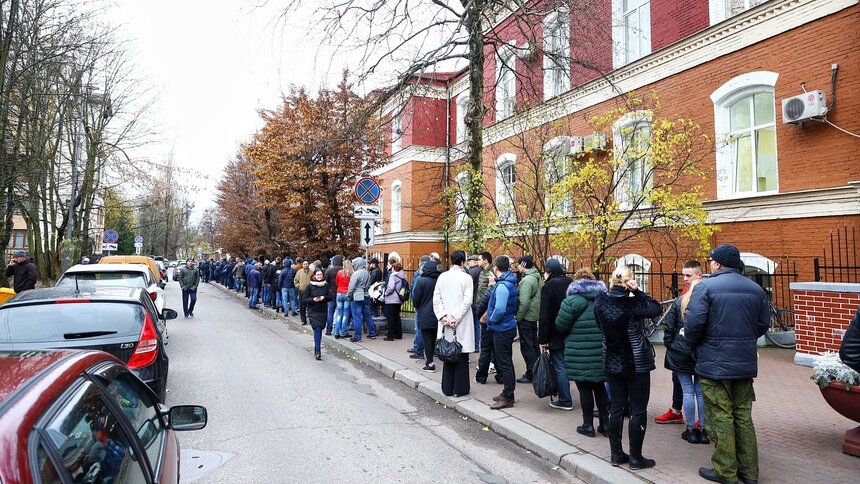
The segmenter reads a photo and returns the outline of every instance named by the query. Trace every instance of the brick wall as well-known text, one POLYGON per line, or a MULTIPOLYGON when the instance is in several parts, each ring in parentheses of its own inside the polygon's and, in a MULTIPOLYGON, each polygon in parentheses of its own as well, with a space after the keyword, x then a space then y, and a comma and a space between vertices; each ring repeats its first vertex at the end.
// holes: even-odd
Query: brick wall
POLYGON ((707 1, 701 1, 651 0, 651 37, 652 51, 656 51, 699 31, 709 27, 709 6, 707 1))
POLYGON ((797 345, 794 363, 809 366, 817 355, 826 351, 838 351, 844 334, 860 303, 860 284, 820 283, 792 283, 791 287, 793 296, 793 308, 795 312, 795 332, 797 345))

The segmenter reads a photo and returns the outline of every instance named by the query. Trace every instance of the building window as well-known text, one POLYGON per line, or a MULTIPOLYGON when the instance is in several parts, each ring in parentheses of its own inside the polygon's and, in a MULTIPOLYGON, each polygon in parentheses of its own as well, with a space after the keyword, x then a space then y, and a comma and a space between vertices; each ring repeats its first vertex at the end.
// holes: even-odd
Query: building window
POLYGON ((401 231, 402 195, 402 185, 400 181, 396 181, 392 184, 391 195, 391 209, 390 232, 397 232, 401 231))
POLYGON ((552 187, 564 180, 570 174, 571 164, 569 156, 571 139, 567 136, 555 138, 546 143, 543 150, 545 174, 545 201, 547 212, 554 216, 571 216, 573 212, 573 202, 572 195, 568 194, 561 198, 557 196, 553 197, 550 196, 552 187))
POLYGON ((516 167, 516 157, 511 154, 506 154, 499 158, 496 163, 496 209, 499 223, 504 224, 514 223, 516 219, 515 201, 516 167))
POLYGON ((638 254, 628 254, 616 260, 616 266, 625 265, 630 268, 633 273, 633 277, 639 284, 639 286, 642 291, 650 294, 649 289, 649 275, 652 264, 650 260, 638 254))
POLYGON ((768 0, 709 0, 710 23, 713 25, 761 4, 768 0))
POLYGON ((651 33, 650 0, 612 0, 613 10, 613 28, 614 62, 615 68, 620 67, 651 53, 651 33))
POLYGON ((391 145, 393 154, 401 150, 402 146, 403 126, 403 122, 402 113, 398 112, 393 116, 391 124, 391 138, 392 140, 391 145))
POLYGON ((569 262, 567 258, 563 256, 559 255, 553 255, 549 257, 549 259, 553 259, 558 261, 561 267, 563 272, 568 272, 569 266, 569 262))
POLYGON ((500 50, 496 59, 496 120, 500 121, 513 115, 515 106, 516 94, 515 59, 515 48, 505 45, 500 50))
POLYGON ((650 155, 651 113, 647 111, 638 111, 629 113, 618 120, 613 127, 614 141, 614 155, 616 159, 616 189, 615 196, 620 208, 626 210, 639 208, 643 205, 645 196, 653 185, 652 173, 649 161, 650 155))
POLYGON ((467 140, 467 129, 465 121, 466 114, 469 108, 470 103, 469 100, 469 93, 468 91, 457 97, 456 106, 456 143, 460 143, 467 140))
POLYGON ((8 249, 26 249, 27 238, 26 237, 26 230, 19 229, 15 229, 10 236, 10 239, 7 245, 8 249))
POLYGON ((544 40, 544 100, 549 99, 565 92, 570 88, 570 35, 569 12, 564 9, 547 16, 543 24, 544 40))
POLYGON ((717 140, 716 166, 717 172, 717 198, 726 198, 778 192, 777 151, 774 88, 778 74, 764 71, 741 75, 732 79, 716 90, 711 96, 715 110, 715 128, 717 140))
POLYGON ((455 230, 464 230, 466 227, 466 207, 468 194, 467 190, 468 190, 467 184, 469 176, 468 171, 463 171, 458 174, 456 178, 457 187, 457 191, 455 203, 455 230))

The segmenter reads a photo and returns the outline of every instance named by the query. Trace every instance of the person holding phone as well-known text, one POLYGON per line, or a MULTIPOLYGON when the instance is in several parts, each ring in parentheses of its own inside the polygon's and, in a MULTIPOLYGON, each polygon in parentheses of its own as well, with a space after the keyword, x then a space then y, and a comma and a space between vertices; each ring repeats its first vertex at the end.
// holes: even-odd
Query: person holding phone
POLYGON ((314 338, 314 354, 316 360, 321 360, 321 345, 322 331, 326 327, 328 302, 331 298, 331 293, 329 288, 322 268, 316 268, 303 294, 303 301, 307 310, 307 316, 313 330, 314 338))

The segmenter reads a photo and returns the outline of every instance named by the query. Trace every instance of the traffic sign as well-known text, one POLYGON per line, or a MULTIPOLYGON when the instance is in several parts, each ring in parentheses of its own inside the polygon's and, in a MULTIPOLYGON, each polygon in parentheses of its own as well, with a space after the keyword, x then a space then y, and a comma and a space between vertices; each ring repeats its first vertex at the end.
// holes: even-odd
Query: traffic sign
POLYGON ((360 226, 360 246, 367 248, 374 246, 374 222, 370 220, 362 220, 360 226))
POLYGON ((101 250, 104 251, 114 251, 118 250, 118 244, 114 243, 103 243, 101 246, 101 250))
POLYGON ((354 205, 353 210, 353 217, 357 219, 366 220, 376 220, 381 218, 382 211, 379 205, 354 205))
POLYGON ((143 244, 142 242, 135 242, 133 247, 140 248, 144 245, 143 244))
POLYGON ((136 235, 134 239, 135 244, 142 244, 144 241, 143 237, 139 235, 136 235))
POLYGON ((118 232, 114 229, 107 229, 103 235, 103 243, 115 244, 118 240, 119 236, 118 232))
POLYGON ((377 202, 381 193, 380 188, 375 179, 367 177, 363 177, 355 184, 355 194, 360 202, 366 204, 372 204, 377 202))

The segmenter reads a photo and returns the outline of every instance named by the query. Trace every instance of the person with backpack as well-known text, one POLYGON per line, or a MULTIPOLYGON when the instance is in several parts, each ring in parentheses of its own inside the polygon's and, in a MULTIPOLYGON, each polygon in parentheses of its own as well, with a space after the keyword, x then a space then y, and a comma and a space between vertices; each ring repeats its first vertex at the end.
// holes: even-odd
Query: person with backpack
POLYGON ((402 339, 402 331, 401 308, 402 303, 409 299, 410 291, 409 285, 402 267, 402 264, 395 259, 389 261, 391 269, 384 295, 384 312, 388 322, 387 329, 387 334, 383 341, 392 341, 396 339, 402 339))

